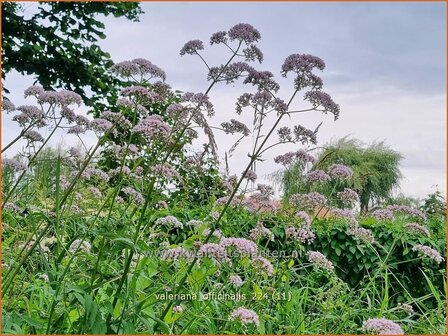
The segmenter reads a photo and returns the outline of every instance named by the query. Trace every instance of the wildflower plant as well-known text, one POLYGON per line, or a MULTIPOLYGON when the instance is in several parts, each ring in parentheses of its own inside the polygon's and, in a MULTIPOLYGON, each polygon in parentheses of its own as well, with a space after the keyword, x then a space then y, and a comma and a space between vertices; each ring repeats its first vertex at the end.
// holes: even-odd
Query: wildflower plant
MULTIPOLYGON (((369 318, 395 312, 388 305, 389 291, 397 290, 389 284, 401 262, 393 259, 407 248, 414 264, 426 259, 425 271, 432 271, 445 259, 431 244, 432 233, 425 225, 425 214, 417 209, 402 206, 376 210, 367 219, 354 215, 360 197, 356 190, 347 186, 354 172, 349 168, 338 163, 325 169, 314 166, 315 160, 312 154, 322 122, 315 125, 290 124, 304 113, 318 113, 337 121, 341 109, 323 89, 323 81, 317 74, 325 69, 325 62, 316 56, 296 53, 288 56, 277 73, 291 80, 293 92, 290 97, 282 98, 280 85, 271 71, 256 69, 265 58, 258 44, 262 34, 250 24, 242 23, 211 35, 209 43, 195 39, 180 48, 179 56, 195 56, 205 65, 207 86, 203 92, 176 91, 167 84, 169 74, 143 57, 117 63, 111 68, 123 85, 112 105, 92 118, 78 113, 82 101, 77 94, 66 90, 47 91, 38 86, 29 87, 24 94, 34 105, 15 106, 10 100, 2 100, 2 111, 22 128, 17 137, 3 148, 2 205, 4 236, 2 291, 6 332, 22 332, 16 327, 22 323, 30 333, 208 333, 303 333, 324 331, 330 333, 403 331, 391 320, 369 318), (269 150, 275 150, 285 144, 295 144, 297 150, 275 155, 274 161, 285 168, 298 165, 308 189, 304 192, 291 195, 283 202, 274 200, 274 187, 259 182, 257 168, 269 150), (247 89, 235 101, 235 116, 217 126, 213 126, 213 117, 221 112, 211 99, 211 91, 238 81, 247 89), (216 131, 222 131, 233 142, 226 154, 229 159, 238 146, 245 146, 249 153, 244 170, 219 172, 216 131), (80 146, 54 151, 47 144, 58 131, 77 138, 80 146), (406 221, 401 227, 406 234, 388 241, 377 228, 397 219, 406 221), (206 54, 208 48, 223 50, 227 59, 212 65, 206 54), (344 281, 352 273, 361 274, 366 268, 371 273, 351 289, 344 281), (196 144, 199 131, 207 138, 202 151, 191 152, 191 145, 196 144), (365 269, 347 269, 343 264, 344 258, 353 263, 356 258, 365 269), (13 144, 23 144, 23 150, 15 157, 8 156, 13 144), (250 127, 239 120, 242 114, 254 116, 250 127), (328 316, 342 316, 346 324, 329 320, 328 316), (97 143, 89 148, 85 139, 94 136, 97 143), (31 278, 34 282, 32 286, 21 288, 31 278), (387 273, 387 283, 377 279, 387 273), (17 318, 27 310, 32 316, 17 318), (300 99, 307 107, 298 109, 300 99), (362 316, 351 316, 355 310, 362 316)), ((389 296, 400 302, 412 302, 416 316, 435 325, 435 314, 425 308, 428 298, 437 302, 438 292, 423 299, 400 296, 411 292, 404 288, 389 296)))

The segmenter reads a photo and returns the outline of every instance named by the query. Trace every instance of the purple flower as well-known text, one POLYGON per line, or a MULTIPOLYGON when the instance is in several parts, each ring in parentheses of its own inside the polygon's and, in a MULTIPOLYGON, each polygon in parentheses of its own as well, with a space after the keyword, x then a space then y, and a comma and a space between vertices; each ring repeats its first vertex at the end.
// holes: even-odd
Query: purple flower
POLYGON ((180 305, 176 305, 178 306, 174 306, 172 310, 174 314, 180 314, 184 312, 184 308, 180 305))
POLYGON ((148 138, 159 137, 164 138, 168 137, 171 131, 171 127, 163 121, 161 117, 157 115, 151 115, 139 121, 135 127, 131 130, 135 133, 140 134, 148 138))
POLYGON ((243 281, 240 276, 236 275, 231 275, 229 278, 229 282, 236 287, 241 287, 243 283, 243 281))
POLYGON ((223 31, 218 31, 212 35, 210 39, 210 43, 211 45, 215 44, 226 43, 227 41, 227 32, 223 31))
POLYGON ((259 318, 257 314, 252 310, 246 308, 240 307, 231 312, 229 316, 229 320, 234 321, 238 321, 242 323, 243 324, 255 324, 257 327, 259 324, 259 318))
POLYGON ((244 238, 234 238, 230 237, 232 238, 223 238, 221 241, 220 245, 225 248, 234 248, 236 252, 244 256, 247 255, 252 256, 256 255, 258 250, 257 246, 254 242, 244 238))
POLYGON ((160 78, 164 80, 166 79, 166 73, 160 68, 152 63, 148 60, 141 58, 137 58, 132 60, 133 63, 137 65, 140 74, 145 75, 149 75, 152 77, 160 78))
POLYGON ((131 187, 124 187, 123 189, 122 187, 122 192, 128 196, 132 201, 139 205, 143 205, 145 202, 143 195, 131 187))
POLYGON ((125 97, 134 97, 138 99, 143 103, 151 103, 155 102, 159 100, 159 96, 155 93, 142 86, 129 86, 131 87, 126 87, 121 90, 120 94, 125 97))
POLYGON ((310 91, 305 94, 304 99, 309 101, 312 104, 314 108, 322 107, 324 113, 332 113, 334 116, 334 120, 338 119, 340 113, 340 109, 339 105, 334 102, 329 94, 321 91, 310 91))
POLYGON ((305 180, 309 183, 318 182, 326 182, 330 180, 331 179, 329 175, 323 171, 321 170, 317 170, 317 169, 310 172, 305 176, 305 180))
POLYGON ((206 243, 208 244, 203 244, 200 248, 198 252, 200 258, 202 258, 206 257, 214 260, 220 263, 223 262, 227 262, 230 260, 227 255, 226 249, 222 246, 220 244, 212 243, 206 243))
POLYGON ((337 197, 344 203, 346 204, 350 204, 354 203, 359 202, 359 196, 357 192, 353 190, 348 188, 344 188, 344 190, 340 192, 337 193, 337 197))
POLYGON ((63 90, 58 92, 59 99, 58 103, 62 106, 66 106, 74 104, 78 105, 78 106, 82 104, 83 101, 80 95, 74 92, 67 90, 63 90))
POLYGON ((282 66, 282 74, 285 78, 288 72, 294 72, 298 74, 305 72, 309 72, 315 68, 322 70, 325 68, 325 64, 323 60, 318 57, 312 55, 306 54, 292 54, 286 58, 282 66))
POLYGON ((281 164, 285 166, 289 165, 294 161, 295 157, 296 157, 294 152, 289 152, 284 154, 276 156, 274 159, 274 162, 277 163, 281 164))
POLYGON ((72 253, 74 253, 80 250, 86 252, 90 252, 91 246, 92 245, 88 242, 81 239, 78 239, 73 241, 69 248, 69 252, 72 253))
POLYGON ((87 131, 86 130, 84 127, 77 125, 76 125, 72 127, 66 132, 69 134, 74 134, 76 135, 83 134, 87 131))
POLYGON ((23 171, 27 170, 27 165, 17 160, 13 159, 2 158, 2 166, 9 169, 17 171, 23 171))
POLYGON ((166 216, 156 220, 155 223, 157 225, 164 225, 169 227, 170 228, 178 228, 182 229, 183 228, 183 224, 177 218, 173 216, 166 216))
POLYGON ((275 92, 277 92, 280 88, 279 84, 274 80, 272 78, 275 76, 269 71, 258 71, 254 69, 250 70, 248 75, 243 82, 245 84, 251 84, 257 86, 259 91, 263 90, 267 90, 275 92))
POLYGON ((261 238, 265 237, 272 241, 274 240, 274 234, 260 222, 258 222, 256 227, 250 230, 249 234, 249 238, 254 241, 256 241, 261 238))
POLYGON ((428 246, 417 244, 411 249, 414 251, 416 251, 431 259, 437 263, 438 264, 442 262, 444 260, 443 259, 439 252, 432 248, 428 246))
POLYGON ((248 136, 250 133, 250 131, 246 125, 234 119, 231 119, 230 122, 225 122, 221 123, 221 125, 223 129, 226 134, 242 133, 244 136, 248 136))
POLYGON ((257 174, 252 170, 249 170, 245 173, 244 178, 251 182, 255 182, 257 178, 257 174))
POLYGON ((105 119, 100 118, 96 118, 91 121, 89 127, 93 130, 100 133, 105 132, 111 129, 113 125, 111 122, 105 119))
POLYGON ((23 136, 26 139, 31 142, 43 142, 44 140, 43 136, 38 132, 33 130, 28 130, 30 131, 25 132, 23 136))
POLYGON ((180 55, 190 54, 191 55, 195 54, 199 50, 203 50, 204 48, 203 42, 199 40, 192 40, 190 41, 189 41, 184 45, 180 51, 180 55))
POLYGON ((207 113, 208 116, 210 117, 214 115, 214 109, 213 105, 210 101, 208 96, 202 93, 198 93, 186 92, 181 98, 183 102, 190 102, 197 106, 195 107, 199 109, 204 108, 207 113))
POLYGON ((324 206, 326 202, 326 197, 323 195, 317 192, 309 192, 311 193, 303 194, 296 194, 292 195, 290 199, 290 203, 300 208, 305 209, 312 210, 318 207, 324 206))
POLYGON ((231 41, 237 40, 249 44, 256 42, 261 38, 261 36, 258 30, 253 27, 252 25, 244 23, 241 23, 234 26, 229 30, 228 35, 231 41))
POLYGON ((356 239, 357 239, 368 242, 368 243, 373 244, 375 241, 374 236, 371 230, 364 228, 361 227, 352 223, 347 230, 347 234, 351 235, 352 236, 356 239))
POLYGON ((75 112, 71 109, 65 106, 61 109, 60 115, 61 114, 62 117, 66 119, 69 123, 73 123, 75 121, 76 117, 76 116, 75 112))
POLYGON ((7 98, 3 98, 2 101, 2 110, 6 111, 7 112, 11 112, 15 110, 15 105, 7 98))
POLYGON ((87 179, 96 178, 105 182, 108 182, 109 178, 109 177, 105 172, 100 169, 96 168, 87 168, 82 172, 81 177, 87 179))
POLYGON ((23 112, 32 122, 36 124, 40 127, 42 127, 46 125, 45 119, 46 119, 45 113, 39 108, 35 106, 29 105, 23 105, 18 107, 17 106, 17 110, 23 112))
POLYGON ((392 220, 394 216, 393 212, 391 210, 387 209, 378 209, 372 212, 372 217, 376 218, 376 219, 381 221, 384 220, 392 220))
POLYGON ((363 322, 363 329, 371 333, 381 335, 401 335, 405 333, 398 324, 394 322, 384 318, 372 318, 367 320, 363 322))
POLYGON ((349 179, 353 176, 353 171, 348 167, 344 165, 340 164, 333 164, 328 168, 328 172, 331 177, 339 179, 349 179))
POLYGON ((430 231, 425 227, 416 223, 408 223, 410 224, 406 224, 405 227, 409 232, 419 234, 430 237, 430 231))
POLYGON ((300 142, 303 144, 311 143, 313 144, 317 144, 317 134, 318 128, 314 131, 308 129, 301 125, 297 125, 295 126, 294 127, 294 133, 295 137, 294 142, 300 142))
POLYGON ((260 63, 262 63, 263 59, 263 54, 259 48, 254 45, 252 45, 247 48, 243 49, 243 53, 246 61, 253 61, 257 60, 260 63))
POLYGON ((302 224, 302 227, 306 228, 310 228, 311 226, 311 219, 309 215, 304 211, 300 211, 296 213, 296 217, 301 220, 302 224))
POLYGON ((24 91, 24 97, 26 98, 29 96, 35 96, 37 97, 44 92, 45 92, 44 88, 40 86, 34 85, 29 87, 24 91))
POLYGON ((14 203, 10 202, 7 202, 3 207, 2 209, 5 210, 9 210, 17 214, 20 214, 22 211, 22 209, 14 203))
POLYGON ((321 253, 317 251, 308 251, 307 254, 308 261, 312 263, 315 266, 320 269, 322 269, 330 272, 334 270, 334 267, 331 261, 326 258, 326 256, 321 253))
POLYGON ((420 211, 420 210, 409 206, 403 205, 392 205, 387 207, 388 210, 390 210, 396 214, 396 213, 400 213, 414 218, 418 220, 424 221, 426 220, 426 216, 424 212, 420 211))
POLYGON ((169 164, 165 163, 163 164, 157 164, 152 167, 151 166, 151 171, 158 176, 162 178, 170 180, 171 179, 175 178, 179 179, 180 177, 179 173, 169 164))
POLYGON ((274 270, 271 262, 265 258, 259 256, 252 258, 252 265, 256 268, 263 271, 264 272, 268 275, 270 276, 273 275, 274 270))
POLYGON ((315 234, 311 231, 309 227, 303 226, 305 227, 300 228, 290 227, 286 228, 285 233, 286 233, 286 237, 293 239, 301 243, 311 244, 315 239, 315 234))

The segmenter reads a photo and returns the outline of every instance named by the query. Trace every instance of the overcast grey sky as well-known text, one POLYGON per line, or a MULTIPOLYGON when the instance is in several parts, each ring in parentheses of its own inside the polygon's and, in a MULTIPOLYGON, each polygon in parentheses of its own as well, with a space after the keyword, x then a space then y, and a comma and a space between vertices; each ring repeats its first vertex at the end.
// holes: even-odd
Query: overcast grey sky
MULTIPOLYGON (((106 38, 100 45, 110 53, 115 62, 140 57, 145 58, 167 71, 167 82, 175 89, 200 92, 207 87, 206 70, 199 59, 191 56, 179 57, 179 51, 185 42, 192 39, 201 39, 207 47, 203 54, 214 66, 224 61, 225 47, 208 45, 210 34, 220 30, 226 30, 240 22, 250 23, 258 29, 262 36, 259 46, 264 53, 265 62, 256 69, 273 71, 282 87, 280 94, 286 100, 292 91, 292 79, 281 79, 279 72, 284 59, 292 53, 310 53, 325 60, 327 66, 323 74, 324 88, 341 107, 341 118, 334 123, 330 115, 297 115, 296 122, 312 128, 324 119, 318 138, 320 145, 348 134, 365 142, 385 140, 390 146, 403 154, 401 191, 408 195, 420 198, 435 190, 434 186, 445 193, 446 179, 446 42, 445 3, 186 3, 143 3, 144 14, 138 23, 132 23, 124 19, 106 18, 106 38)), ((209 123, 216 125, 236 116, 233 111, 235 100, 241 93, 254 90, 238 84, 234 86, 218 86, 210 93, 217 113, 209 123)), ((24 88, 30 84, 30 80, 15 74, 7 78, 6 85, 14 94, 10 98, 20 99, 24 88)), ((260 166, 259 175, 267 174, 281 168, 273 163, 272 157, 297 147, 289 146, 267 153, 265 162, 260 166)), ((238 174, 244 167, 248 150, 247 146, 240 147, 231 161, 231 170, 238 174)), ((219 149, 221 153, 229 148, 229 139, 217 133, 219 149)), ((16 128, 8 128, 3 130, 3 141, 13 137, 16 128)), ((58 139, 69 145, 75 138, 65 137, 58 139)), ((250 117, 243 115, 238 120, 250 122, 250 117)))

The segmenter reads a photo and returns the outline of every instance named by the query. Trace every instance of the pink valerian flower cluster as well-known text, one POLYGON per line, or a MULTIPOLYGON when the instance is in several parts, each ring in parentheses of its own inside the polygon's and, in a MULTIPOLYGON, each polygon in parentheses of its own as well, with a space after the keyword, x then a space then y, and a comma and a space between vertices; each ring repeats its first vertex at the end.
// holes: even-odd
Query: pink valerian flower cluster
POLYGON ((311 230, 310 228, 306 227, 297 228, 295 227, 287 227, 285 231, 287 239, 288 238, 290 238, 301 243, 310 244, 314 241, 316 236, 315 235, 311 230))
POLYGON ((257 174, 252 170, 249 170, 245 173, 244 178, 246 179, 250 182, 255 182, 257 178, 257 174))
POLYGON ((226 134, 230 134, 239 133, 243 134, 244 136, 248 136, 250 133, 250 131, 246 125, 234 119, 231 119, 230 122, 225 122, 221 123, 221 126, 226 134))
POLYGON ((331 178, 328 174, 321 170, 316 169, 316 170, 311 171, 307 174, 305 176, 305 180, 309 183, 321 183, 329 181, 331 178))
POLYGON ((303 227, 310 228, 311 226, 311 219, 309 215, 304 211, 298 211, 295 216, 301 221, 302 228, 303 227))
POLYGON ((202 109, 208 114, 206 115, 210 117, 215 114, 214 107, 209 98, 208 95, 201 93, 186 92, 181 96, 182 102, 188 102, 193 104, 194 106, 198 111, 202 109))
POLYGON ((2 110, 7 112, 7 113, 15 111, 16 108, 14 104, 7 98, 3 97, 2 102, 2 110))
POLYGON ((115 64, 112 68, 114 72, 124 77, 140 76, 142 77, 149 76, 148 79, 153 78, 160 78, 165 81, 166 77, 166 73, 161 69, 157 66, 152 63, 148 60, 141 58, 137 58, 132 60, 120 62, 115 64))
POLYGON ((131 187, 124 187, 123 189, 122 187, 122 192, 128 196, 135 204, 139 205, 143 205, 145 202, 145 200, 142 194, 131 187))
POLYGON ((211 243, 206 243, 201 246, 198 252, 198 257, 202 258, 207 257, 219 263, 226 263, 230 261, 229 257, 228 257, 226 249, 221 244, 211 243))
POLYGON ((404 205, 391 205, 386 208, 391 211, 395 214, 398 214, 396 213, 407 215, 416 219, 416 220, 425 221, 426 217, 425 213, 420 210, 413 207, 408 206, 404 205))
POLYGON ((356 191, 349 188, 344 188, 344 190, 336 194, 339 199, 345 204, 352 204, 358 202, 359 202, 359 196, 357 192, 356 191))
POLYGON ((183 224, 175 217, 170 215, 160 218, 159 218, 155 221, 155 225, 162 225, 166 226, 171 229, 176 228, 182 229, 183 228, 183 224))
POLYGON ((101 169, 89 167, 90 168, 87 168, 82 172, 81 177, 87 179, 98 178, 96 179, 106 182, 110 181, 109 180, 109 178, 108 174, 101 170, 101 169))
MULTIPOLYGON (((287 104, 282 100, 278 98, 274 98, 269 92, 262 88, 260 88, 260 91, 254 94, 245 93, 237 99, 236 106, 236 112, 240 115, 245 107, 251 107, 259 111, 263 110, 266 111, 272 110, 277 112, 277 114, 282 114, 287 112, 287 104)), ((265 79, 259 78, 260 76, 253 75, 246 77, 245 84, 248 79, 251 80, 250 84, 255 84, 260 86, 269 85, 269 78, 265 79)))
POLYGON ((274 158, 274 162, 277 163, 287 166, 297 161, 300 161, 304 163, 313 163, 315 160, 315 158, 307 153, 303 150, 300 150, 296 152, 289 152, 282 155, 279 155, 274 158))
POLYGON ((416 251, 431 259, 437 263, 438 264, 442 262, 443 260, 443 258, 439 252, 434 249, 430 247, 425 245, 417 244, 411 249, 414 251, 416 251))
POLYGON ((35 106, 29 105, 23 105, 18 107, 17 106, 17 111, 21 111, 22 113, 13 117, 13 121, 16 121, 22 126, 28 123, 35 125, 39 127, 43 127, 47 125, 46 120, 47 116, 41 109, 35 106))
POLYGON ((238 254, 242 256, 248 256, 252 257, 257 255, 258 250, 257 246, 253 241, 243 238, 235 238, 231 237, 229 238, 224 238, 221 240, 220 245, 226 249, 228 249, 232 250, 238 254))
POLYGON ((405 229, 410 232, 413 233, 419 234, 430 237, 430 231, 425 227, 419 224, 415 223, 410 223, 405 225, 405 229))
POLYGON ((255 311, 246 308, 240 307, 231 312, 229 316, 229 320, 232 321, 238 321, 243 324, 254 324, 259 327, 260 321, 259 323, 259 318, 255 311))
POLYGON ((388 220, 392 220, 394 216, 394 214, 391 210, 387 209, 378 209, 372 212, 372 217, 373 217, 378 220, 383 221, 388 220))
POLYGON ((2 158, 2 166, 6 168, 10 169, 14 171, 23 171, 27 170, 27 165, 15 159, 2 158))
POLYGON ((234 41, 235 40, 249 44, 256 42, 261 38, 261 36, 258 30, 253 27, 252 25, 245 23, 239 23, 231 28, 228 33, 228 34, 230 41, 234 41))
POLYGON ((258 222, 255 228, 251 229, 249 233, 249 238, 254 241, 256 241, 259 239, 263 238, 267 238, 271 241, 274 241, 274 234, 260 222, 258 222))
POLYGON ((243 49, 243 53, 246 61, 257 61, 260 63, 264 62, 263 61, 263 54, 259 48, 254 45, 251 45, 247 48, 243 49))
POLYGON ((23 138, 24 138, 30 142, 43 142, 44 140, 43 136, 38 132, 33 130, 29 130, 24 133, 23 138))
POLYGON ((197 50, 203 50, 204 48, 203 42, 199 40, 190 40, 182 47, 180 51, 180 55, 190 54, 191 55, 195 54, 199 51, 197 50))
POLYGON ((272 263, 267 259, 263 257, 257 256, 252 259, 252 264, 255 268, 264 272, 268 275, 270 276, 273 275, 274 271, 274 269, 272 263))
POLYGON ((141 103, 144 104, 148 104, 156 102, 157 102, 161 99, 157 93, 153 92, 142 86, 129 86, 131 87, 126 87, 122 89, 121 88, 120 94, 124 97, 132 97, 136 99, 141 103))
POLYGON ((349 179, 352 177, 353 173, 352 169, 344 165, 340 164, 333 164, 328 168, 328 172, 331 177, 344 180, 349 179))
POLYGON ((155 174, 161 178, 169 180, 174 179, 172 178, 180 179, 180 176, 178 172, 169 164, 166 163, 162 164, 157 164, 152 167, 151 166, 151 171, 155 174))
POLYGON ((291 141, 295 143, 299 142, 303 144, 307 144, 309 143, 313 144, 317 144, 317 133, 320 126, 320 124, 314 131, 309 129, 308 129, 301 125, 298 125, 294 126, 294 135, 295 137, 291 141))
POLYGON ((370 333, 381 335, 401 335, 405 333, 400 326, 396 323, 383 317, 384 318, 372 318, 364 321, 362 326, 364 330, 370 333))
POLYGON ((375 243, 374 235, 373 234, 371 230, 361 227, 359 225, 352 223, 348 228, 346 233, 352 236, 356 239, 358 239, 366 242, 371 244, 375 243))
POLYGON ((89 192, 94 196, 98 198, 101 198, 102 197, 102 193, 101 192, 98 188, 92 186, 88 188, 89 192))
POLYGON ((211 45, 216 44, 227 43, 227 32, 225 31, 219 31, 213 34, 212 35, 210 39, 210 43, 211 45))
POLYGON ((317 251, 308 251, 307 254, 308 261, 314 265, 316 267, 323 270, 330 271, 330 272, 334 270, 334 267, 332 262, 326 258, 326 256, 321 253, 317 251))
POLYGON ((139 115, 144 116, 148 116, 149 112, 144 106, 137 102, 134 102, 127 98, 122 97, 118 99, 117 98, 116 106, 131 109, 136 111, 139 115))
POLYGON ((321 91, 310 91, 305 94, 304 99, 309 101, 313 106, 315 108, 322 107, 324 113, 332 113, 334 116, 334 120, 339 119, 340 109, 339 105, 334 102, 329 94, 321 91))
POLYGON ((94 118, 90 123, 89 128, 98 133, 104 133, 110 130, 113 126, 113 124, 109 121, 105 119, 99 118, 94 118))
POLYGON ((325 64, 323 60, 315 56, 307 54, 292 54, 286 58, 282 66, 282 70, 281 73, 285 78, 290 71, 296 74, 296 77, 294 81, 294 86, 297 90, 301 90, 307 87, 310 87, 314 90, 321 90, 323 83, 321 78, 312 72, 315 69, 324 70, 325 64))
POLYGON ((40 104, 44 104, 46 103, 52 105, 58 105, 62 107, 72 105, 74 104, 79 106, 83 103, 81 96, 71 91, 66 90, 62 90, 58 92, 54 91, 41 91, 37 97, 37 99, 40 104))
POLYGON ((335 209, 331 209, 330 214, 333 217, 340 218, 348 220, 351 225, 356 225, 358 224, 354 214, 349 210, 348 209, 344 209, 334 208, 335 209))
POLYGON ((140 134, 145 137, 150 139, 155 138, 159 138, 166 139, 169 135, 171 131, 171 127, 163 121, 163 119, 158 115, 151 115, 139 121, 135 127, 131 130, 136 134, 140 134))
POLYGON ((237 275, 232 275, 229 277, 229 281, 233 286, 237 287, 237 288, 242 286, 243 285, 243 281, 241 277, 237 275))
POLYGON ((294 206, 304 209, 311 210, 315 209, 315 208, 324 206, 326 203, 326 197, 323 195, 317 192, 309 192, 311 193, 303 194, 293 194, 290 198, 290 203, 294 206))
POLYGON ((191 220, 187 222, 186 225, 188 227, 198 228, 204 224, 205 223, 199 220, 191 220))

